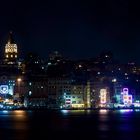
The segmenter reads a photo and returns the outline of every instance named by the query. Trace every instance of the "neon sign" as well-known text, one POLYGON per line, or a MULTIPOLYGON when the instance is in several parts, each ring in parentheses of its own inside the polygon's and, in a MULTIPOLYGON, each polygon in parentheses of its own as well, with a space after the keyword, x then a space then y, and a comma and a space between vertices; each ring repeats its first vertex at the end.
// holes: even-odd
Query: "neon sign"
POLYGON ((128 90, 129 92, 128 88, 123 88, 123 93, 122 91, 123 97, 123 103, 126 104, 132 104, 132 95, 130 94, 128 94, 128 90))
POLYGON ((123 95, 128 95, 129 90, 127 89, 129 88, 123 88, 123 95))
POLYGON ((100 102, 101 104, 105 104, 107 101, 106 100, 106 96, 107 92, 106 89, 101 89, 100 92, 100 102))
POLYGON ((9 89, 8 90, 8 85, 0 85, 0 93, 3 94, 7 94, 9 89))

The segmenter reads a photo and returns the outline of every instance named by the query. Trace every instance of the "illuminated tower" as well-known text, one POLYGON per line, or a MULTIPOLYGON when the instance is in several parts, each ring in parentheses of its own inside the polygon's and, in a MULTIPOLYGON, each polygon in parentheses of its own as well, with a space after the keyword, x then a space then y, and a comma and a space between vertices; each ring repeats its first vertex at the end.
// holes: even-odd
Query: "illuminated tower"
POLYGON ((16 62, 18 53, 17 46, 17 45, 13 39, 13 35, 11 31, 9 34, 9 37, 7 43, 5 47, 5 59, 8 64, 14 64, 16 62))
POLYGON ((90 81, 87 81, 86 92, 86 103, 85 104, 87 108, 90 108, 91 106, 91 98, 90 100, 91 96, 90 98, 90 91, 91 93, 90 88, 90 81))

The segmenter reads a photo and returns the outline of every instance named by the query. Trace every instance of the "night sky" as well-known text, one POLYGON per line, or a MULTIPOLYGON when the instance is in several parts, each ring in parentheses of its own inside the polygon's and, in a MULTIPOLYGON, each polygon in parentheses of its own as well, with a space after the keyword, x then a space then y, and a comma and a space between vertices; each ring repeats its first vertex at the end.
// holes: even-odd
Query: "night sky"
POLYGON ((139 55, 140 51, 140 11, 139 4, 134 2, 129 4, 130 1, 124 0, 87 0, 83 1, 73 0, 49 0, 51 1, 43 0, 45 1, 37 0, 5 0, 0 3, 0 43, 1 49, 5 44, 9 30, 13 30, 16 42, 23 53, 30 51, 37 52, 44 57, 47 58, 49 53, 53 51, 57 50, 61 53, 66 57, 76 59, 93 57, 99 55, 100 52, 110 50, 114 53, 115 57, 116 58, 124 62, 132 60, 136 61, 140 63, 139 55))

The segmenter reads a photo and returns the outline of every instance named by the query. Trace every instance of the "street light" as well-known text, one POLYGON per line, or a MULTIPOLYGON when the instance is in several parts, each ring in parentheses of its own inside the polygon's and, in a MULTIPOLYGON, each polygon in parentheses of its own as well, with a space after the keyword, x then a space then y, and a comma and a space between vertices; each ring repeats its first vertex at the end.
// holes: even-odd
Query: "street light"
POLYGON ((19 83, 23 80, 21 78, 17 78, 17 82, 19 83))
POLYGON ((117 82, 117 79, 115 78, 113 79, 112 80, 113 83, 117 82))
POLYGON ((17 95, 19 99, 20 95, 20 84, 22 81, 22 79, 20 77, 18 78, 17 79, 18 91, 18 95, 17 95))

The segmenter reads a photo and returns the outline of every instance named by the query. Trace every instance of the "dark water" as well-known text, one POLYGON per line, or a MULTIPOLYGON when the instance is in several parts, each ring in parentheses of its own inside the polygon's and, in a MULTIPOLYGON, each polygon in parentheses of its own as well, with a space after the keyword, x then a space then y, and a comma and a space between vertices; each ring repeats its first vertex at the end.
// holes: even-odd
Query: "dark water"
POLYGON ((70 111, 65 110, 61 111, 0 111, 0 140, 32 140, 36 139, 41 140, 56 139, 65 140, 69 139, 74 140, 78 140, 82 139, 89 140, 95 139, 122 140, 130 140, 139 139, 140 135, 140 110, 128 110, 108 111, 104 110, 96 111, 80 111, 76 110, 70 111))

